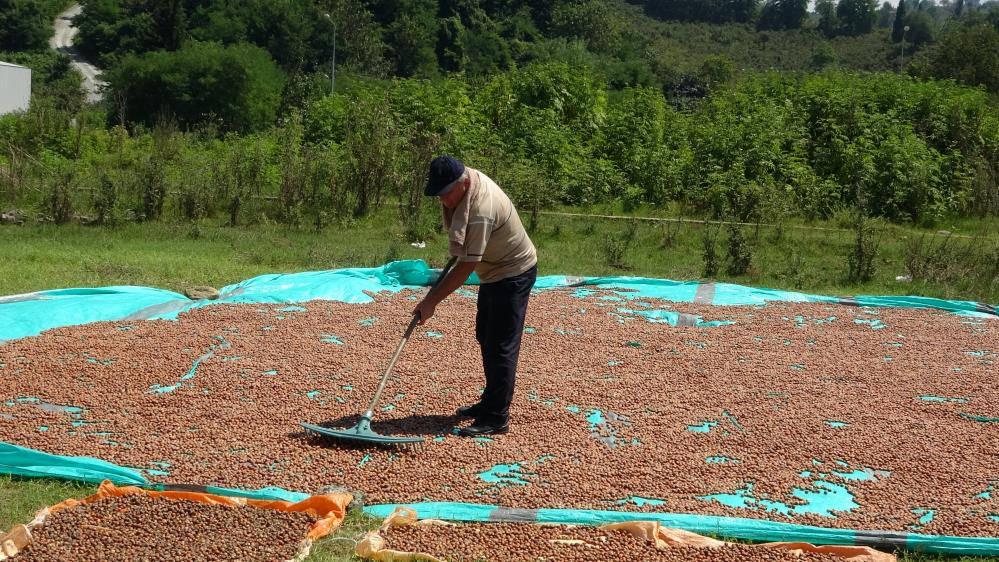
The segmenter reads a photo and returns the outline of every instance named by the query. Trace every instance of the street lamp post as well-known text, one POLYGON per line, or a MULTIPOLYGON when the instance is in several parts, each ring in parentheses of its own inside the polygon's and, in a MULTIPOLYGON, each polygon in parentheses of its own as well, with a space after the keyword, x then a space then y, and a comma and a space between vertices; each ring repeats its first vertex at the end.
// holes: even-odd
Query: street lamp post
POLYGON ((899 73, 901 74, 903 69, 904 61, 904 55, 905 33, 910 30, 910 26, 907 25, 903 27, 903 31, 901 45, 901 55, 899 67, 899 73))

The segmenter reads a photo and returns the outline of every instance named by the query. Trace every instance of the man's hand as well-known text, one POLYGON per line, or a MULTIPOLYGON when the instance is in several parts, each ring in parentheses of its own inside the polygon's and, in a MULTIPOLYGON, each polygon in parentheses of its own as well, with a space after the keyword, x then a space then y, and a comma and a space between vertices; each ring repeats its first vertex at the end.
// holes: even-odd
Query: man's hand
POLYGON ((443 279, 424 298, 413 310, 413 314, 419 314, 419 324, 424 324, 433 316, 437 305, 466 281, 475 269, 477 262, 463 262, 459 261, 443 279))
POLYGON ((419 319, 418 324, 422 325, 434 315, 437 304, 428 298, 424 298, 413 310, 413 314, 417 315, 419 319))

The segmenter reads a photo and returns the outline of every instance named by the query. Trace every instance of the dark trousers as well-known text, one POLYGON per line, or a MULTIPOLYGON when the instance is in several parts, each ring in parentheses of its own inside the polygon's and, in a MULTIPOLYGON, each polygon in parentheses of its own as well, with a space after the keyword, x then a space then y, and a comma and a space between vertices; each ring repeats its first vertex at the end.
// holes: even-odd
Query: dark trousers
POLYGON ((486 385, 481 398, 482 412, 477 421, 481 423, 499 424, 507 422, 515 384, 516 371, 530 292, 536 280, 538 270, 536 266, 517 276, 480 286, 477 302, 476 336, 481 348, 486 385))

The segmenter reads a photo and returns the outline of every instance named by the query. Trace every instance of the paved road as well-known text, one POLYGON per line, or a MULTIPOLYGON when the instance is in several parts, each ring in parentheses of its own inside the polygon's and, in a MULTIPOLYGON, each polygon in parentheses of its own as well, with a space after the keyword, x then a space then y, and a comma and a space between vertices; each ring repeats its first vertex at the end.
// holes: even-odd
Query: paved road
POLYGON ((50 47, 66 54, 72 60, 72 64, 84 77, 83 86, 86 92, 88 102, 96 102, 102 100, 101 86, 105 85, 99 78, 101 71, 91 64, 85 61, 77 50, 73 48, 73 39, 79 30, 72 25, 72 18, 80 13, 82 9, 79 4, 74 4, 71 8, 60 14, 54 22, 54 34, 50 41, 50 47))

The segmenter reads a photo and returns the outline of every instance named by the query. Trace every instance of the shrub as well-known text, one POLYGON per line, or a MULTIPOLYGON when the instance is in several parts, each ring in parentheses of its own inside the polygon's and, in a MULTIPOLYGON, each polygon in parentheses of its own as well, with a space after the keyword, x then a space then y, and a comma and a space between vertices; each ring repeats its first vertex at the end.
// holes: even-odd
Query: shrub
POLYGON ((212 122, 223 131, 249 132, 262 129, 274 124, 284 84, 284 75, 266 52, 255 46, 242 44, 225 47, 218 44, 193 42, 177 51, 159 51, 137 56, 129 56, 106 73, 111 99, 115 99, 128 122, 151 125, 166 116, 177 120, 180 125, 186 127, 212 122))
POLYGON ((737 224, 727 224, 728 236, 728 260, 726 269, 726 273, 735 276, 747 274, 752 261, 752 249, 742 234, 742 230, 737 224))
POLYGON ((879 249, 880 240, 876 238, 869 220, 859 213, 854 225, 855 239, 852 250, 848 256, 848 281, 855 283, 865 283, 872 280, 876 272, 876 260, 879 249))

